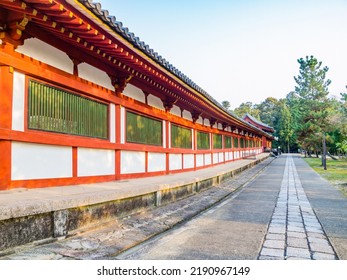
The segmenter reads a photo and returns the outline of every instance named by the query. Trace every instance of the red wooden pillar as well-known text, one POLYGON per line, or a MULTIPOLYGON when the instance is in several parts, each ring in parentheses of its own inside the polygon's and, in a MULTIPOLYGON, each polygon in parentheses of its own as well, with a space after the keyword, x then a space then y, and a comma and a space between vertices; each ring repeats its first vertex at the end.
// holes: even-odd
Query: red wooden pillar
POLYGON ((196 150, 197 152, 197 145, 196 140, 197 142, 197 137, 196 130, 194 129, 192 129, 193 141, 193 145, 192 149, 194 153, 194 170, 196 170, 197 166, 197 161, 196 159, 197 155, 196 150))
MULTIPOLYGON (((77 179, 78 175, 78 148, 76 147, 72 147, 72 174, 74 179, 77 179)), ((76 181, 77 183, 77 180, 76 181)))
POLYGON ((267 141, 265 136, 262 136, 262 140, 263 152, 264 152, 267 147, 267 141))
MULTIPOLYGON (((122 126, 121 123, 122 119, 121 114, 121 105, 116 105, 115 108, 115 114, 116 118, 115 122, 116 130, 116 135, 115 140, 116 138, 116 143, 119 144, 121 143, 121 135, 122 131, 121 130, 122 126)), ((115 179, 118 180, 120 179, 121 171, 121 150, 116 150, 115 153, 115 179)))
MULTIPOLYGON (((171 134, 169 133, 170 131, 170 122, 168 121, 165 122, 165 128, 164 126, 166 138, 165 141, 166 146, 165 146, 167 150, 170 150, 171 146, 170 148, 171 134)), ((170 155, 169 152, 166 152, 166 174, 168 174, 170 173, 169 158, 170 155)))
MULTIPOLYGON (((0 131, 1 129, 0 135, 9 135, 12 128, 12 108, 13 86, 13 68, 8 66, 0 66, 0 131)), ((2 137, 0 140, 0 190, 9 189, 11 184, 11 141, 2 137)))

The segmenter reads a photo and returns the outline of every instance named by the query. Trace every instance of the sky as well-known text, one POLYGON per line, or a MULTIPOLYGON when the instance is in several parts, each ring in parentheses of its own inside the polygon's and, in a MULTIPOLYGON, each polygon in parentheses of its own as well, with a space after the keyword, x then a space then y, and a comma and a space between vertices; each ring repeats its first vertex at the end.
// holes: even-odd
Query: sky
POLYGON ((330 67, 326 77, 332 81, 329 90, 332 96, 340 96, 340 92, 346 92, 347 78, 347 0, 212 0, 96 0, 102 3, 102 8, 106 10, 138 37, 212 96, 220 103, 225 100, 229 101, 233 110, 244 102, 260 103, 268 97, 282 98, 295 89, 294 77, 299 75, 299 58, 313 55, 325 66, 330 67))

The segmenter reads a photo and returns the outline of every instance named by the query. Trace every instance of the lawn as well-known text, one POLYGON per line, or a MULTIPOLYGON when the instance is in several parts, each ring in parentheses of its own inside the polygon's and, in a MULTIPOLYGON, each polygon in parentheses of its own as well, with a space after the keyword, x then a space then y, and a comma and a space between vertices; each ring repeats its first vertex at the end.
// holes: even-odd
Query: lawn
POLYGON ((341 160, 332 160, 328 159, 327 162, 327 170, 324 170, 322 166, 321 165, 321 159, 319 158, 305 158, 305 161, 318 173, 323 177, 328 180, 331 184, 335 186, 343 192, 343 194, 347 196, 347 160, 339 159, 341 160))

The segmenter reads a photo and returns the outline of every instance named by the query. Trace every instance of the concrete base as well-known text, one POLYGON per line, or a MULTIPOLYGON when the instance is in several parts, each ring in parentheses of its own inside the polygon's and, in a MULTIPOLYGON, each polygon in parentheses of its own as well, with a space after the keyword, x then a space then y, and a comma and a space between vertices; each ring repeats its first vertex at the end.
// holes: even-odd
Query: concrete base
POLYGON ((226 180, 266 159, 269 154, 263 154, 254 160, 241 160, 211 168, 187 173, 149 178, 137 179, 121 182, 104 183, 69 187, 51 188, 36 190, 17 190, 0 192, 0 247, 0 251, 2 251, 35 241, 63 237, 88 227, 94 227, 99 224, 151 208, 166 204, 181 199, 217 185, 226 180))

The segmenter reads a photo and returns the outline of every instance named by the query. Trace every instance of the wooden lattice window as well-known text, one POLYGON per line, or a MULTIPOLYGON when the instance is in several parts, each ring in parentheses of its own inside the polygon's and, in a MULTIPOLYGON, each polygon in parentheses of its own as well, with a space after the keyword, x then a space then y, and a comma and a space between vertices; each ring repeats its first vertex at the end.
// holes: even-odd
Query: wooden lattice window
POLYGON ((217 134, 213 134, 213 148, 216 149, 222 149, 222 135, 217 134))
POLYGON ((172 124, 171 127, 171 146, 175 148, 184 148, 191 149, 192 147, 192 130, 190 129, 179 126, 172 124))
POLYGON ((245 139, 244 138, 240 138, 240 146, 241 148, 245 148, 245 139))
POLYGON ((56 87, 29 79, 28 104, 28 128, 30 129, 47 131, 77 135, 104 139, 108 139, 108 106, 100 102, 87 98, 78 95, 56 87))
POLYGON ((198 131, 197 134, 197 149, 210 149, 210 138, 209 133, 202 132, 198 131))
POLYGON ((146 144, 151 145, 162 146, 163 141, 162 122, 158 120, 128 111, 127 110, 126 117, 126 141, 131 143, 146 144))
POLYGON ((224 148, 225 148, 227 149, 232 147, 232 137, 228 136, 224 136, 224 148))
POLYGON ((239 146, 239 138, 235 137, 234 140, 234 148, 238 148, 239 146))

